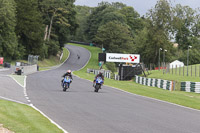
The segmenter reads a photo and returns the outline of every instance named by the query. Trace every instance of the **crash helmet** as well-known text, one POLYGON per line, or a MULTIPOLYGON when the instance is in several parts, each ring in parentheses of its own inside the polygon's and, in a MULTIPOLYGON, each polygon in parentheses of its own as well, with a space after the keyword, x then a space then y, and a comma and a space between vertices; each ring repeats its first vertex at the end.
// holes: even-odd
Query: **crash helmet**
POLYGON ((99 72, 99 76, 102 76, 102 72, 99 72))
POLYGON ((66 72, 71 74, 71 70, 66 70, 68 71, 66 72))

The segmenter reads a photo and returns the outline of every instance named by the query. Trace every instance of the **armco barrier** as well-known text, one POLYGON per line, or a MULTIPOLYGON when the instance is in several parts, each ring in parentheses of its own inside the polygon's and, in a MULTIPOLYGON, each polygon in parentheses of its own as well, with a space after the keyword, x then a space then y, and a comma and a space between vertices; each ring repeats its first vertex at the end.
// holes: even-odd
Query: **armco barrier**
POLYGON ((200 82, 193 82, 187 81, 185 82, 181 82, 181 91, 191 92, 200 93, 200 82))
POLYGON ((161 88, 166 90, 170 90, 170 91, 174 90, 174 83, 175 82, 166 80, 158 79, 151 78, 141 77, 136 75, 135 78, 135 82, 143 85, 155 87, 161 88))
POLYGON ((111 76, 111 71, 109 70, 101 70, 91 69, 87 68, 87 73, 92 73, 96 75, 100 73, 99 72, 103 73, 104 77, 109 78, 110 80, 111 76))

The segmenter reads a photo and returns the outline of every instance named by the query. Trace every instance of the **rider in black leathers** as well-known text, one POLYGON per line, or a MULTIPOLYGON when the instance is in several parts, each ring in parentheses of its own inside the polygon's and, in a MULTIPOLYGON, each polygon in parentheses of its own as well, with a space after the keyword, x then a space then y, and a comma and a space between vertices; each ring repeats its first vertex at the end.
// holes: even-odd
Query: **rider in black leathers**
MULTIPOLYGON (((98 78, 96 77, 101 77, 103 81, 104 84, 104 77, 102 73, 100 71, 99 74, 96 75, 94 80, 93 83, 93 87, 94 87, 96 79, 98 78)), ((102 85, 103 85, 103 84, 102 83, 102 85)))
MULTIPOLYGON (((68 70, 62 77, 68 76, 72 79, 70 83, 72 82, 73 78, 72 77, 71 70, 68 70)), ((64 86, 63 81, 65 79, 61 79, 63 80, 61 81, 62 83, 63 88, 64 87, 63 84, 64 86)))

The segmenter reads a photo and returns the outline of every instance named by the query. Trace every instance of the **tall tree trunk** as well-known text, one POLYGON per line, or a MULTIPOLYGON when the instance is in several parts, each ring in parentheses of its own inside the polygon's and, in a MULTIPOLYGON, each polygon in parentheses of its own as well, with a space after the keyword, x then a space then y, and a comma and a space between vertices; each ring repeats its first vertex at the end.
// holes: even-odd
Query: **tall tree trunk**
POLYGON ((55 14, 57 10, 55 10, 51 18, 49 30, 48 36, 48 40, 49 42, 51 32, 53 20, 55 14))
POLYGON ((48 30, 48 25, 46 25, 45 32, 44 40, 48 39, 47 38, 48 30))

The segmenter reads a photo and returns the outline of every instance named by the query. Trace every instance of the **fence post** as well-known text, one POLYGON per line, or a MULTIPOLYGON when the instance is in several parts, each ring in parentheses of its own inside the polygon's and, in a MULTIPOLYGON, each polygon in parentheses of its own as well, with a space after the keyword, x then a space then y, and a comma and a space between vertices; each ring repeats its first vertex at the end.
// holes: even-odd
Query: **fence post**
POLYGON ((196 76, 196 64, 195 66, 195 78, 196 76))
POLYGON ((173 64, 172 66, 172 76, 173 74, 173 64))
POLYGON ((177 75, 177 64, 175 70, 175 75, 177 75))
POLYGON ((181 66, 179 64, 179 77, 181 73, 181 66))
POLYGON ((191 78, 192 76, 192 64, 191 66, 191 78))
POLYGON ((184 75, 184 70, 185 66, 183 66, 183 77, 184 75))

